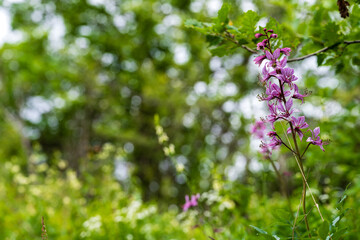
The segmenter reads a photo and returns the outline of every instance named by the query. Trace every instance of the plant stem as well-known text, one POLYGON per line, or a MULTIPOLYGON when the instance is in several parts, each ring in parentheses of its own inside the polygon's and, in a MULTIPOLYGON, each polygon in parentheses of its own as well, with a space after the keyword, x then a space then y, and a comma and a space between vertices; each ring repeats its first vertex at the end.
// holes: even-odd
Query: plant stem
MULTIPOLYGON (((310 230, 308 221, 307 217, 306 208, 306 181, 304 177, 303 179, 303 183, 302 202, 302 206, 304 215, 304 219, 308 233, 309 238, 311 238, 310 230)), ((298 157, 300 154, 296 138, 296 134, 294 130, 293 126, 291 122, 289 122, 294 143, 298 157)), ((300 169, 303 173, 304 171, 302 159, 301 156, 299 160, 300 165, 300 169)))
POLYGON ((300 158, 302 159, 307 150, 311 144, 310 142, 305 149, 303 153, 300 158))
MULTIPOLYGON (((303 183, 302 202, 302 206, 304 214, 304 219, 308 233, 309 238, 311 238, 310 230, 308 221, 306 213, 306 180, 304 176, 303 178, 303 183)), ((293 139, 295 147, 296 152, 295 156, 299 156, 299 166, 301 171, 304 172, 303 166, 302 159, 300 156, 300 152, 298 146, 296 137, 296 133, 293 126, 291 121, 289 121, 290 126, 293 139)), ((280 90, 281 88, 281 92, 283 99, 285 107, 286 105, 286 100, 283 89, 283 85, 282 85, 280 80, 279 79, 280 90)))

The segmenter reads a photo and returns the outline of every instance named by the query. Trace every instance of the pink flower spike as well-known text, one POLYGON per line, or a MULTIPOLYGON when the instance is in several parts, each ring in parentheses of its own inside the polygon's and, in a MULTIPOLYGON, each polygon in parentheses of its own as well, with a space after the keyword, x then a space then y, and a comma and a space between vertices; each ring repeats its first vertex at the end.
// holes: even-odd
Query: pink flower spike
POLYGON ((259 37, 264 36, 264 34, 258 33, 256 33, 255 36, 255 38, 261 38, 259 37))

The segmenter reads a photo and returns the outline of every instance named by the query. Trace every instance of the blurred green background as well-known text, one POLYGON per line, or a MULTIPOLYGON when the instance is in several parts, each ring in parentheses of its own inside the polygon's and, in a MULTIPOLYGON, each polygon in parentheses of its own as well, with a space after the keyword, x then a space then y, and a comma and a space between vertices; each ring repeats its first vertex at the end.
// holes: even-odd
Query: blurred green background
MULTIPOLYGON (((258 83, 259 70, 252 61, 255 56, 241 48, 226 56, 214 56, 208 51, 204 35, 184 27, 184 21, 192 18, 210 23, 223 3, 219 0, 165 0, 161 1, 145 0, 3 0, 0 10, 0 239, 41 239, 41 216, 44 216, 49 239, 157 239, 224 239, 258 239, 257 232, 248 225, 255 225, 277 235, 292 236, 288 220, 283 220, 288 201, 281 195, 279 183, 271 166, 257 153, 259 142, 249 135, 250 124, 266 114, 265 106, 255 97, 264 90, 258 83), (202 193, 199 209, 181 212, 185 194, 202 193)), ((352 209, 341 215, 345 235, 339 239, 359 239, 360 176, 359 172, 360 140, 360 44, 342 45, 316 57, 289 64, 300 79, 299 87, 313 91, 301 107, 312 129, 320 125, 323 139, 332 139, 324 154, 318 147, 311 148, 307 154, 305 164, 309 182, 328 220, 337 216, 336 204, 344 193, 346 186, 351 182, 344 205, 352 209)), ((317 1, 287 1, 232 0, 230 18, 235 26, 241 26, 241 15, 251 9, 259 14, 258 26, 265 26, 271 17, 278 21, 278 34, 284 45, 293 48, 292 57, 301 56, 343 40, 360 40, 360 9, 355 0, 351 2, 349 19, 341 19, 335 0, 317 1)), ((285 151, 273 157, 281 173, 285 173, 292 211, 296 211, 301 193, 302 182, 291 154, 285 151)), ((320 219, 309 198, 308 205, 310 222, 315 232, 320 219)), ((301 222, 298 231, 305 230, 301 222)))

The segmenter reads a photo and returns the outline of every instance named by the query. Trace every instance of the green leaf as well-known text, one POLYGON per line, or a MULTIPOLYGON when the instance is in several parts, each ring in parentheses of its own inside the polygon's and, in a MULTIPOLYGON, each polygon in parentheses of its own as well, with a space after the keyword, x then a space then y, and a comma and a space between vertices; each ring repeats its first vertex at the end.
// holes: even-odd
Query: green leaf
POLYGON ((334 22, 329 22, 323 29, 321 35, 322 38, 327 45, 331 45, 341 41, 341 36, 339 33, 339 26, 334 22))
POLYGON ((317 57, 317 65, 320 66, 324 63, 324 61, 327 56, 326 54, 322 53, 323 54, 318 54, 317 57))
POLYGON ((211 46, 213 46, 217 45, 221 43, 223 39, 221 37, 210 35, 206 35, 206 40, 209 44, 209 48, 211 46))
POLYGON ((333 240, 337 240, 344 236, 345 232, 346 234, 347 228, 343 228, 341 229, 340 229, 333 234, 331 238, 333 240))
POLYGON ((251 227, 257 231, 258 232, 262 234, 268 235, 269 234, 265 231, 255 226, 251 225, 249 226, 251 227))
POLYGON ((346 196, 348 195, 344 194, 338 204, 344 203, 342 202, 348 197, 346 196))
POLYGON ((318 233, 321 239, 326 240, 327 236, 328 236, 329 228, 329 223, 326 221, 324 221, 320 226, 318 230, 318 233))
POLYGON ((338 74, 343 70, 345 66, 344 63, 340 62, 340 63, 336 65, 335 73, 338 74))
POLYGON ((224 3, 221 8, 218 12, 217 23, 221 24, 223 23, 227 24, 229 20, 228 18, 228 14, 230 9, 230 5, 228 3, 224 3))
POLYGON ((360 66, 360 57, 355 57, 352 59, 352 63, 355 65, 356 65, 360 66))
POLYGON ((270 240, 279 240, 280 238, 275 235, 273 235, 273 236, 269 234, 265 231, 255 226, 251 225, 249 226, 251 227, 257 231, 257 232, 261 234, 261 236, 259 236, 263 239, 270 240))
POLYGON ((203 28, 203 24, 200 22, 194 19, 187 19, 185 22, 185 27, 190 28, 203 28))
POLYGON ((214 33, 213 29, 212 31, 213 25, 212 23, 200 22, 194 19, 188 19, 187 21, 186 19, 184 26, 187 28, 195 29, 197 31, 204 34, 214 33))
POLYGON ((210 54, 221 57, 227 55, 234 53, 237 50, 238 46, 233 43, 229 42, 225 42, 224 44, 216 47, 211 48, 208 50, 212 53, 210 54))
POLYGON ((221 8, 218 12, 218 16, 216 20, 215 21, 214 31, 218 33, 220 33, 224 31, 229 21, 228 17, 229 9, 230 11, 230 6, 228 3, 224 3, 221 8))
POLYGON ((240 25, 239 30, 246 36, 251 39, 254 38, 255 31, 255 27, 258 21, 259 21, 259 17, 257 13, 253 11, 249 10, 240 17, 240 21, 239 23, 240 25))
POLYGON ((339 222, 341 218, 342 217, 338 216, 332 221, 332 225, 335 227, 338 222, 339 222))
POLYGON ((280 25, 277 20, 271 17, 266 25, 267 30, 268 29, 270 29, 275 30, 273 31, 279 35, 281 35, 281 32, 280 25))

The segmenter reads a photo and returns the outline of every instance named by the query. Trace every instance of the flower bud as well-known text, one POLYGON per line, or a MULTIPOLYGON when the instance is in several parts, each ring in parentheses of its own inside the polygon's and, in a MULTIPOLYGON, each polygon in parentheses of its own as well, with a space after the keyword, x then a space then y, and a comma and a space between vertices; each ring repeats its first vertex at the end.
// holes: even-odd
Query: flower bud
POLYGON ((271 33, 270 38, 277 38, 279 36, 276 34, 272 34, 271 33))
POLYGON ((265 28, 263 30, 265 33, 267 29, 265 28))
POLYGON ((273 33, 274 31, 271 29, 267 30, 267 32, 269 32, 273 33))
POLYGON ((255 36, 255 38, 261 38, 259 37, 264 36, 264 34, 258 33, 256 33, 255 36))

